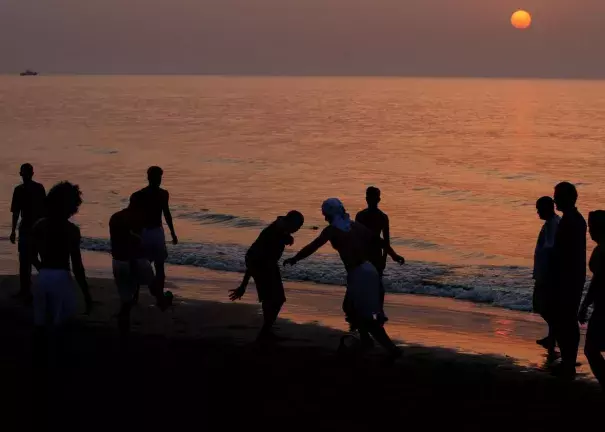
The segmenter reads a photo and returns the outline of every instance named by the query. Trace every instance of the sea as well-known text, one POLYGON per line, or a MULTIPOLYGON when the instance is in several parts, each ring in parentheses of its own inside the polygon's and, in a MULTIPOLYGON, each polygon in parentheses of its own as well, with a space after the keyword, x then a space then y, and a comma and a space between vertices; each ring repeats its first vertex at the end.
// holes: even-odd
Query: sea
MULTIPOLYGON (((319 209, 324 198, 340 197, 352 217, 364 207, 365 189, 372 184, 383 191, 381 207, 390 217, 393 247, 408 260, 404 267, 389 262, 384 281, 389 292, 449 297, 518 310, 531 310, 533 250, 542 223, 536 215, 535 200, 552 193, 555 183, 566 180, 577 184, 581 213, 605 207, 605 81, 308 77, 111 76, 54 76, 20 77, 0 76, 0 208, 6 209, 0 225, 7 238, 10 232, 10 201, 22 162, 34 164, 35 178, 48 188, 62 179, 80 184, 85 200, 75 220, 83 230, 83 249, 108 252, 108 219, 126 204, 131 193, 146 185, 146 169, 152 165, 162 166, 180 245, 169 247, 169 263, 242 273, 245 252, 263 227, 293 208, 304 213, 306 223, 284 255, 289 256, 314 238, 326 224, 319 209)), ((337 285, 345 284, 344 268, 328 245, 315 256, 283 271, 285 280, 298 280, 337 285)))

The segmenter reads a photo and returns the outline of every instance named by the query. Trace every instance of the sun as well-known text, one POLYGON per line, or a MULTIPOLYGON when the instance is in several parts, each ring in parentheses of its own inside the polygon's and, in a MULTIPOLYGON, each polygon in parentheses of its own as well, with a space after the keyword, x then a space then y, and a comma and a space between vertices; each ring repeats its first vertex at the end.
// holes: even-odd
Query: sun
POLYGON ((526 29, 530 27, 532 20, 531 14, 524 10, 518 10, 512 14, 511 19, 511 23, 515 28, 520 29, 526 29))

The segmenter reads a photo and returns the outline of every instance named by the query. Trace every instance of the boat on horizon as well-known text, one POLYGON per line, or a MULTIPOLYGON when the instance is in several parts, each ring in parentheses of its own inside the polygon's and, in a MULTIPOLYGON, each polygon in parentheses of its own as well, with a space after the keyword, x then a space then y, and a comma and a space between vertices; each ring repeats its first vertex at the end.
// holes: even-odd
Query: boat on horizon
POLYGON ((28 68, 25 72, 21 72, 20 75, 21 76, 37 76, 38 74, 38 72, 33 71, 29 69, 28 68))

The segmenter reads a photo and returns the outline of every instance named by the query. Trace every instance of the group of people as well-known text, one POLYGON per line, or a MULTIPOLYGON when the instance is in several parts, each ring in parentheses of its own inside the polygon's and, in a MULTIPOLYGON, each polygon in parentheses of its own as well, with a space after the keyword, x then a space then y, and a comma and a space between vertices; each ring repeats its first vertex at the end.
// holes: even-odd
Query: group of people
POLYGON ((554 188, 554 197, 544 196, 537 200, 536 205, 537 213, 544 222, 538 237, 535 251, 533 277, 535 281, 533 304, 534 312, 539 313, 548 325, 548 335, 536 342, 547 350, 550 358, 555 358, 557 344, 560 350, 561 363, 552 370, 555 375, 567 378, 575 377, 578 351, 580 340, 580 324, 586 323, 589 307, 594 307, 588 326, 584 351, 595 377, 605 387, 605 360, 601 353, 605 348, 605 250, 605 211, 597 210, 589 213, 588 224, 590 235, 596 245, 589 262, 589 268, 593 275, 588 291, 582 303, 583 292, 586 279, 586 239, 587 223, 576 207, 578 196, 575 186, 567 182, 561 182, 554 188), (562 213, 562 217, 556 214, 555 207, 562 213))
MULTIPOLYGON (((347 272, 347 288, 343 306, 346 317, 352 329, 359 333, 362 348, 368 348, 373 345, 372 337, 386 349, 393 359, 401 355, 400 350, 391 340, 383 328, 387 318, 384 313, 384 289, 382 277, 386 264, 387 255, 402 265, 406 261, 394 251, 390 244, 389 218, 378 207, 380 200, 380 190, 371 186, 366 193, 368 208, 358 214, 355 221, 351 220, 341 201, 335 198, 327 199, 322 205, 322 214, 329 225, 323 230, 319 236, 292 258, 286 259, 283 264, 293 266, 310 256, 328 242, 338 252, 347 272)), ((305 221, 303 215, 297 211, 291 211, 287 215, 279 217, 263 231, 249 249, 246 255, 246 271, 240 288, 230 291, 231 300, 240 299, 244 294, 250 278, 254 278, 259 300, 262 304, 264 322, 259 335, 259 341, 279 339, 272 331, 272 327, 286 298, 279 268, 279 262, 286 246, 294 243, 292 235, 300 229, 305 221)))
MULTIPOLYGON (((588 293, 582 302, 586 273, 586 222, 576 207, 578 192, 572 184, 564 182, 555 186, 554 197, 541 197, 536 204, 538 216, 545 221, 538 238, 534 259, 534 311, 540 314, 548 324, 548 335, 536 342, 548 350, 549 355, 554 356, 558 345, 562 361, 553 371, 558 377, 575 377, 580 336, 579 323, 586 322, 589 307, 593 307, 586 336, 585 353, 596 378, 605 386, 605 360, 601 353, 605 348, 605 218, 604 210, 591 211, 587 222, 591 237, 597 245, 588 264, 593 275, 588 293), (563 215, 556 215, 555 206, 563 215)), ((79 187, 68 182, 57 183, 46 196, 44 187, 33 180, 34 171, 30 164, 23 164, 20 173, 23 183, 15 188, 11 209, 13 215, 10 239, 15 244, 19 225, 18 245, 20 266, 20 290, 18 296, 33 303, 36 328, 43 329, 49 322, 56 326, 65 322, 75 313, 76 303, 70 272, 72 271, 83 293, 88 311, 93 306, 80 253, 80 229, 68 220, 78 211, 82 201, 79 187), (39 270, 37 287, 31 290, 31 266, 39 270)), ((331 198, 324 201, 321 210, 328 225, 313 241, 282 264, 293 266, 307 258, 329 242, 338 253, 347 273, 347 280, 343 311, 352 330, 358 332, 361 348, 371 348, 374 340, 382 345, 393 359, 402 354, 385 331, 384 290, 382 278, 388 256, 401 265, 406 261, 391 248, 388 216, 379 209, 380 190, 371 186, 366 192, 367 209, 359 212, 353 222, 340 199, 331 198)), ((163 170, 154 165, 147 170, 148 186, 132 194, 127 207, 113 215, 109 221, 113 274, 121 301, 118 323, 122 336, 129 334, 131 309, 138 300, 140 285, 148 286, 160 309, 164 310, 172 304, 172 294, 164 291, 167 253, 162 216, 170 231, 173 244, 178 243, 169 206, 169 193, 161 187, 163 170)), ((272 328, 286 299, 279 263, 286 247, 294 243, 293 235, 304 225, 304 215, 298 211, 291 211, 266 227, 249 249, 245 257, 246 271, 241 285, 228 293, 231 300, 238 300, 245 294, 250 278, 254 279, 264 319, 258 338, 262 342, 279 340, 272 328)))
MULTIPOLYGON (((82 195, 78 186, 68 182, 59 182, 46 194, 43 186, 33 180, 34 172, 32 164, 22 164, 20 172, 23 183, 15 188, 11 208, 13 214, 10 241, 16 243, 18 226, 18 244, 20 267, 20 289, 16 296, 33 305, 37 338, 42 344, 49 324, 59 330, 76 312, 77 302, 71 272, 82 291, 88 313, 92 307, 92 299, 87 282, 80 250, 81 235, 78 227, 69 220, 77 213, 82 202, 82 195), (35 289, 31 287, 32 265, 39 273, 35 289)), ((137 302, 140 285, 148 286, 160 309, 165 310, 172 304, 171 292, 164 292, 165 278, 164 264, 167 256, 162 217, 166 220, 174 244, 178 243, 171 216, 168 192, 161 187, 163 172, 160 167, 155 166, 148 169, 148 186, 132 194, 128 207, 114 214, 109 220, 113 274, 121 301, 121 307, 118 316, 119 328, 123 336, 129 333, 131 308, 137 302)))

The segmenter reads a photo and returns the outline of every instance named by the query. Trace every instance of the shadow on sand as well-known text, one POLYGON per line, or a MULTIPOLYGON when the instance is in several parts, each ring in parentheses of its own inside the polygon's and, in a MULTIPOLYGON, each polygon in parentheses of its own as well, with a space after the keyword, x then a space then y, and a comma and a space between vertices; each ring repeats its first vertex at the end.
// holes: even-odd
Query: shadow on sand
MULTIPOLYGON (((200 301, 187 301, 177 306, 170 317, 182 326, 187 326, 195 315, 209 330, 201 337, 175 336, 169 337, 132 332, 127 351, 121 347, 113 321, 95 322, 79 321, 71 331, 72 352, 52 371, 47 386, 40 385, 39 375, 32 368, 30 311, 4 299, 0 304, 0 327, 3 406, 7 423, 26 429, 34 422, 47 425, 47 430, 192 430, 230 430, 235 427, 293 430, 358 430, 420 427, 426 431, 445 427, 454 430, 558 430, 565 424, 580 427, 594 423, 593 414, 605 405, 599 389, 587 382, 562 382, 541 373, 520 368, 510 359, 484 355, 463 354, 451 350, 415 346, 407 347, 401 361, 391 366, 386 365, 380 350, 363 357, 343 359, 334 353, 342 332, 314 324, 301 325, 280 320, 281 333, 292 338, 291 342, 264 348, 248 342, 257 330, 247 324, 259 319, 257 306, 200 301), (215 324, 226 316, 230 317, 228 325, 215 324)), ((141 301, 151 303, 150 297, 141 301)))

